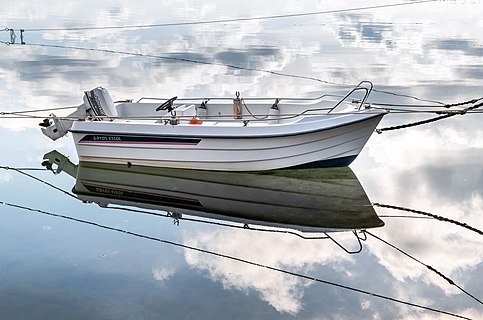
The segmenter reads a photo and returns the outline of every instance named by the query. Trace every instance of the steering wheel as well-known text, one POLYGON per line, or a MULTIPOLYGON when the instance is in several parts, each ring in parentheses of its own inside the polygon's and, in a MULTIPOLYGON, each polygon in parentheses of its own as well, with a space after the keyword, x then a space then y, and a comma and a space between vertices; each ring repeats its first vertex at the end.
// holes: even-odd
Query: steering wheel
POLYGON ((177 96, 176 96, 169 99, 156 108, 155 111, 165 110, 169 110, 167 111, 170 112, 173 110, 173 103, 177 98, 177 96))

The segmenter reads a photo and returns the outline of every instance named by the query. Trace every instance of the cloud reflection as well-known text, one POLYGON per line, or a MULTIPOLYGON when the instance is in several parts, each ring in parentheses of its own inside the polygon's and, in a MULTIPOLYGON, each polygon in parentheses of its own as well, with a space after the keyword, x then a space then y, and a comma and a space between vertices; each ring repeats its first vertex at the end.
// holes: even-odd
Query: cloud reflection
MULTIPOLYGON (((341 253, 341 249, 331 242, 328 245, 326 240, 304 241, 292 236, 255 233, 251 231, 225 230, 205 233, 199 232, 185 237, 184 244, 242 258, 251 261, 295 272, 306 272, 323 265, 327 265, 341 273, 349 273, 346 268, 352 263, 349 255, 341 253)), ((200 270, 207 271, 213 281, 221 282, 225 288, 246 291, 256 290, 262 300, 266 301, 276 310, 281 313, 297 314, 301 310, 304 291, 311 283, 306 280, 266 269, 192 251, 185 251, 185 258, 188 264, 200 270)))
POLYGON ((12 178, 10 173, 8 172, 6 172, 2 170, 1 172, 0 170, 0 184, 2 183, 6 183, 10 182, 11 178, 12 178))
POLYGON ((459 39, 440 39, 429 43, 426 45, 428 49, 434 49, 446 51, 458 51, 470 56, 483 57, 483 43, 479 43, 475 41, 471 40, 459 39))
MULTIPOLYGON (((482 229, 483 223, 483 175, 481 163, 483 158, 482 131, 480 127, 468 126, 472 118, 454 119, 428 127, 413 128, 385 134, 391 143, 384 142, 377 136, 368 143, 368 153, 378 165, 377 168, 366 167, 363 163, 355 161, 355 171, 360 173, 360 180, 372 201, 398 205, 425 211, 452 219, 482 229)), ((481 297, 481 281, 483 246, 481 236, 474 232, 446 222, 424 219, 382 218, 387 225, 374 233, 443 273, 474 295, 481 297)), ((445 306, 466 314, 477 314, 476 319, 483 316, 469 297, 463 295, 457 288, 424 267, 417 264, 381 243, 376 242, 369 246, 371 252, 399 283, 414 283, 416 291, 408 295, 429 301, 428 294, 436 301, 446 301, 445 306), (434 286, 439 289, 428 290, 434 286)), ((393 215, 401 212, 384 209, 377 209, 378 215, 393 215)), ((398 293, 402 297, 407 297, 406 289, 401 288, 398 293)))
POLYGON ((343 14, 339 15, 341 20, 338 33, 339 38, 345 42, 355 43, 362 42, 384 43, 389 37, 384 35, 384 34, 392 31, 392 25, 388 23, 379 23, 367 21, 372 19, 372 15, 368 14, 356 14, 351 13, 347 14, 343 14))
POLYGON ((175 273, 175 270, 172 268, 167 267, 163 267, 157 266, 159 267, 153 267, 152 272, 154 279, 160 282, 164 282, 171 278, 175 273))
MULTIPOLYGON (((483 76, 483 27, 481 4, 462 4, 458 2, 439 2, 387 10, 374 10, 356 14, 328 15, 298 20, 270 21, 146 30, 78 32, 52 31, 28 34, 28 41, 44 43, 73 45, 225 63, 305 75, 342 83, 355 83, 364 79, 373 80, 378 88, 451 102, 456 102, 480 96, 483 76)), ((82 92, 101 85, 109 89, 114 99, 137 98, 144 96, 230 96, 236 91, 253 96, 316 96, 326 89, 318 83, 278 77, 260 73, 229 70, 224 67, 192 64, 159 59, 64 49, 10 46, 2 48, 0 67, 0 96, 3 102, 2 111, 8 111, 77 105, 82 102, 82 92)), ((372 201, 401 205, 442 215, 483 228, 483 175, 481 163, 483 156, 481 115, 468 115, 423 127, 373 136, 353 166, 372 201)), ((446 307, 477 319, 483 315, 468 299, 442 279, 375 240, 367 242, 363 263, 357 264, 333 244, 300 241, 296 238, 254 234, 249 232, 217 231, 188 234, 184 243, 294 271, 317 273, 321 267, 350 282, 356 278, 370 279, 373 286, 409 300, 446 307)), ((30 1, 3 2, 0 17, 6 26, 51 27, 123 25, 137 21, 146 24, 162 21, 205 20, 215 17, 242 17, 287 12, 332 9, 353 5, 349 2, 274 2, 249 1, 239 4, 223 1, 196 3, 186 1, 155 3, 122 0, 114 5, 96 2, 30 1)), ((394 311, 391 306, 364 298, 351 298, 344 294, 324 296, 326 310, 320 310, 321 294, 307 281, 186 250, 185 259, 190 266, 205 273, 228 289, 255 293, 281 314, 299 315, 311 300, 313 317, 349 318, 361 309, 367 312, 367 318, 438 319, 437 315, 422 313, 406 308, 394 311), (341 311, 338 305, 351 300, 351 308, 341 311)), ((459 227, 432 220, 407 220, 386 218, 386 227, 376 231, 378 235, 445 273, 468 290, 481 296, 483 285, 483 245, 479 237, 459 227)), ((2 161, 40 163, 40 155, 55 145, 44 139, 38 131, 37 121, 2 120, 3 148, 2 161), (18 129, 36 127, 18 134, 18 129)), ((151 277, 164 282, 177 275, 171 268, 153 268, 151 277)), ((11 179, 10 173, 0 172, 0 185, 7 186, 11 179)), ((55 148, 66 145, 75 154, 71 139, 56 141, 55 148)), ((402 123, 409 118, 388 118, 385 122, 402 123)), ((395 214, 387 210, 377 210, 381 214, 395 214)))

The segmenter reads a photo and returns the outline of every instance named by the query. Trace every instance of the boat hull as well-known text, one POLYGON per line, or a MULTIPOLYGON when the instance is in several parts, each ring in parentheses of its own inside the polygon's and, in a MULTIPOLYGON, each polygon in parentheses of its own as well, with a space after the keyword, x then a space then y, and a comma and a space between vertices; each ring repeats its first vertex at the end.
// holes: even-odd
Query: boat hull
POLYGON ((71 131, 73 135, 80 161, 172 168, 224 171, 260 171, 287 168, 313 168, 349 165, 358 155, 385 113, 362 113, 349 116, 335 116, 323 122, 316 120, 289 125, 263 126, 249 125, 230 128, 219 126, 194 126, 128 123, 76 122, 71 131))

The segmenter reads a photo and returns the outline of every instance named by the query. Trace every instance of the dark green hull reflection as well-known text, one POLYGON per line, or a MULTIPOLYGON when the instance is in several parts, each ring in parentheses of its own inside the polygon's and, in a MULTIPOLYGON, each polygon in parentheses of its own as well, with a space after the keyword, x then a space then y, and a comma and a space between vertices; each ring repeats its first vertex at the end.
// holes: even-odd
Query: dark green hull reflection
MULTIPOLYGON (((161 210, 178 214, 185 214, 244 223, 293 229, 303 232, 324 232, 371 228, 383 226, 383 222, 379 219, 358 179, 349 167, 291 170, 278 170, 260 173, 238 173, 159 168, 88 162, 81 162, 71 174, 76 176, 76 182, 73 191, 80 199, 97 203, 101 206, 107 206, 113 204, 161 210)), ((44 158, 50 158, 48 153, 44 158)), ((55 156, 57 161, 61 156, 55 156)))

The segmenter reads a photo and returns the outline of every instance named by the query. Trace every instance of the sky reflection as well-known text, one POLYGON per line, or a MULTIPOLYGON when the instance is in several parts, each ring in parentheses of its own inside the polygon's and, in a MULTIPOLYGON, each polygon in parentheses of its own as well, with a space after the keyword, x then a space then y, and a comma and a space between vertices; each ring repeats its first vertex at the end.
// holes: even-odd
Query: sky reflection
MULTIPOLYGON (((244 96, 290 96, 313 97, 325 93, 340 93, 362 80, 372 80, 376 88, 451 103, 483 96, 483 22, 480 18, 483 6, 480 1, 450 1, 294 18, 144 29, 73 31, 26 31, 26 43, 82 47, 216 63, 220 65, 195 64, 185 61, 93 51, 32 46, 1 45, 0 76, 0 112, 80 105, 83 91, 104 85, 116 100, 146 96, 233 96, 236 90, 244 96), (229 68, 224 64, 316 77, 339 85, 333 85, 259 72, 229 68)), ((5 240, 0 242, 0 311, 11 318, 31 318, 36 315, 57 319, 159 318, 160 313, 169 318, 232 318, 341 319, 360 318, 449 319, 453 317, 423 311, 198 252, 178 248, 20 210, 1 205, 0 230, 5 240)), ((304 241, 293 236, 264 234, 246 230, 230 230, 183 220, 177 227, 168 219, 101 208, 85 204, 10 170, 0 170, 0 200, 47 210, 176 242, 222 253, 464 315, 474 319, 483 318, 482 306, 434 273, 372 237, 363 242, 363 251, 357 255, 347 255, 331 241, 304 241)), ((370 201, 427 211, 483 229, 483 132, 480 114, 469 114, 418 127, 374 135, 352 166, 370 201)), ((0 22, 4 27, 21 28, 108 26, 206 20, 331 10, 356 6, 353 2, 287 1, 264 2, 247 0, 236 4, 224 1, 198 2, 113 2, 31 1, 1 2, 0 22)), ((446 275, 480 299, 483 298, 483 243, 481 235, 453 224, 435 220, 383 217, 403 213, 376 207, 386 226, 370 231, 446 275)), ((0 166, 39 167, 44 153, 56 149, 77 161, 71 137, 52 142, 41 135, 37 125, 41 119, 0 119, 0 166)), ((66 175, 53 176, 50 172, 31 173, 70 192, 75 182, 66 175)), ((381 127, 425 119, 426 114, 386 116, 381 127)), ((418 103, 414 100, 374 93, 372 101, 418 103)), ((336 235, 351 248, 355 245, 352 233, 336 235)), ((9 41, 8 32, 0 32, 0 40, 9 41)), ((386 4, 378 0, 370 5, 386 4)))

